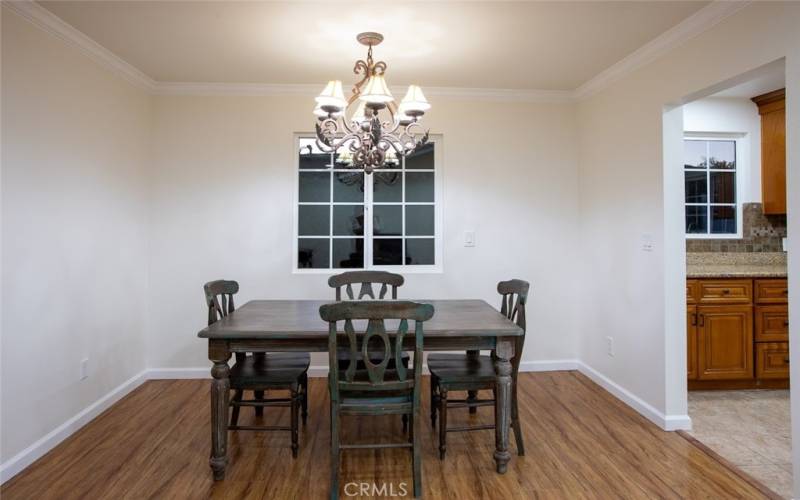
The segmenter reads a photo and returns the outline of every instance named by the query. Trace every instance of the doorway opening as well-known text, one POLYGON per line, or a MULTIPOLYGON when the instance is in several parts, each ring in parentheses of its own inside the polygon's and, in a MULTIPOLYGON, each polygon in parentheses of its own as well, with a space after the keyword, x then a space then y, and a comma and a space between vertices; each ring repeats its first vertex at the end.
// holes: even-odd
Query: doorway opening
POLYGON ((759 483, 785 498, 792 497, 791 419, 789 389, 789 326, 788 307, 785 112, 785 62, 780 60, 685 98, 679 105, 665 112, 664 155, 665 170, 665 202, 667 226, 685 236, 683 240, 665 248, 684 254, 678 260, 685 268, 669 290, 681 290, 678 300, 685 309, 685 318, 673 318, 672 325, 685 324, 686 346, 673 352, 685 361, 683 386, 692 429, 686 432, 759 483))

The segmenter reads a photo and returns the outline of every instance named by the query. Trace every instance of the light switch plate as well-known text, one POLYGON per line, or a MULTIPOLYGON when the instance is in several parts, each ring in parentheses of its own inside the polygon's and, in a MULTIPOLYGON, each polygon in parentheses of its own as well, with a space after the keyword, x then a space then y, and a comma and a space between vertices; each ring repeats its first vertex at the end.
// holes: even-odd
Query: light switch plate
POLYGON ((475 232, 473 231, 465 231, 464 236, 464 246, 467 247, 474 247, 475 245, 475 232))
POLYGON ((641 236, 641 247, 642 251, 648 252, 652 252, 654 250, 654 246, 653 235, 649 233, 643 233, 641 236))

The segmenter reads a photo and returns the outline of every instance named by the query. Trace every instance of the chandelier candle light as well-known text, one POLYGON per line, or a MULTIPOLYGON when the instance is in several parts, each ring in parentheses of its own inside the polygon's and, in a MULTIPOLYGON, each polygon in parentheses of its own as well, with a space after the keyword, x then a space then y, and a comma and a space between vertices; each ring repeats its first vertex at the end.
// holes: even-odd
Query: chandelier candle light
POLYGON ((374 169, 397 164, 396 158, 407 155, 428 141, 428 131, 423 132, 418 120, 430 107, 420 87, 410 84, 405 97, 397 106, 384 78, 387 65, 384 61, 373 62, 372 47, 384 41, 380 33, 366 32, 358 35, 356 40, 369 47, 366 60, 358 60, 354 67, 354 73, 362 78, 353 86, 351 98, 345 99, 341 81, 330 81, 316 100, 317 105, 313 113, 319 118, 316 127, 317 145, 325 153, 337 151, 344 147, 348 154, 348 165, 371 174, 374 169), (388 121, 382 121, 379 111, 388 111, 388 121), (355 108, 348 117, 347 109, 351 107, 355 108))

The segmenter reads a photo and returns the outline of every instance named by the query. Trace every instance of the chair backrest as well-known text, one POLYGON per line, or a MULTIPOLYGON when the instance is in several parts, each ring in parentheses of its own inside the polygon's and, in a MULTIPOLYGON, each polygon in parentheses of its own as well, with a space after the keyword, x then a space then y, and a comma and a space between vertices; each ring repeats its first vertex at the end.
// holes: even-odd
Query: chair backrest
POLYGON ((351 271, 335 275, 330 277, 328 281, 329 286, 336 289, 336 301, 342 301, 342 288, 344 287, 347 298, 351 300, 360 300, 366 296, 373 300, 386 298, 390 286, 391 288, 391 300, 397 300, 397 288, 403 285, 405 279, 401 275, 383 271, 351 271), (361 284, 357 298, 354 294, 352 284, 361 284), (378 296, 376 297, 372 284, 381 284, 378 296))
POLYGON ((423 323, 434 315, 433 305, 402 301, 346 301, 320 306, 320 317, 329 324, 329 357, 331 398, 338 402, 339 390, 373 391, 378 390, 394 390, 414 388, 415 394, 414 402, 418 402, 419 381, 422 369, 423 347, 423 323), (349 365, 341 380, 337 368, 339 348, 345 348, 350 352, 349 365), (405 350, 414 351, 414 366, 413 379, 409 375, 401 358, 405 350), (414 321, 414 349, 404 348, 404 341, 409 332, 409 319, 414 321), (369 377, 356 379, 356 369, 359 359, 358 352, 369 377), (396 332, 387 333, 386 320, 400 320, 396 332), (337 324, 343 320, 347 342, 339 338, 337 324), (367 320, 365 332, 356 332, 354 321, 359 321, 359 326, 363 327, 363 320, 367 320), (391 358, 395 361, 393 370, 386 370, 391 358), (383 351, 383 356, 377 364, 376 352, 383 351), (339 345, 340 339, 344 345, 339 345))
POLYGON ((236 281, 226 280, 217 280, 206 283, 204 287, 205 296, 208 309, 208 326, 227 316, 235 310, 233 295, 239 291, 239 285, 236 281))
POLYGON ((497 288, 498 293, 502 295, 501 313, 514 322, 523 330, 523 335, 517 338, 515 345, 515 355, 512 361, 513 372, 516 377, 521 361, 524 344, 526 328, 526 306, 528 294, 530 286, 527 281, 516 279, 499 282, 497 288))
MULTIPOLYGON (((239 291, 239 286, 238 282, 230 280, 217 280, 206 283, 204 286, 205 298, 208 309, 208 326, 227 316, 235 310, 233 295, 239 291)), ((236 353, 235 356, 238 363, 245 359, 246 353, 236 353)))

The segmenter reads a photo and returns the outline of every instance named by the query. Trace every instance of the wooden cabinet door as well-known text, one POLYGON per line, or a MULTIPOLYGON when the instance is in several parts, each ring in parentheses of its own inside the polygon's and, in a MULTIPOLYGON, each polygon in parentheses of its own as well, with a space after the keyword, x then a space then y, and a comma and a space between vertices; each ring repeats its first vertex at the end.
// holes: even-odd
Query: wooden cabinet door
POLYGON ((695 380, 698 378, 697 333, 697 306, 687 306, 687 378, 690 380, 695 380))
POLYGON ((761 149, 762 193, 763 213, 768 214, 786 214, 786 167, 785 120, 785 94, 784 89, 753 98, 758 106, 761 117, 761 149))
POLYGON ((723 380, 752 379, 754 374, 753 365, 753 315, 752 306, 727 305, 723 306, 697 306, 698 320, 697 332, 698 346, 698 380, 723 380))

